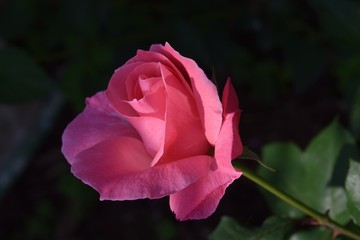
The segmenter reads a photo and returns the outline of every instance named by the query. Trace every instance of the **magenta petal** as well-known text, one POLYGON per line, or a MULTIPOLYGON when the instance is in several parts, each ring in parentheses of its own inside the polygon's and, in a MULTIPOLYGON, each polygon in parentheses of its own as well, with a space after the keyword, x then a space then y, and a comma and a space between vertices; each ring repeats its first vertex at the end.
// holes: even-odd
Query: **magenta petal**
POLYGON ((231 164, 231 160, 232 160, 241 154, 243 149, 240 137, 238 132, 238 128, 240 116, 240 111, 238 107, 238 99, 236 95, 235 91, 230 82, 230 80, 228 80, 225 86, 222 99, 224 111, 224 121, 219 134, 215 147, 215 157, 218 164, 222 164, 227 167, 232 168, 231 164))
POLYGON ((203 176, 208 172, 211 159, 209 156, 197 156, 179 160, 174 162, 153 167, 150 167, 152 158, 147 152, 142 142, 136 138, 122 137, 117 137, 102 142, 89 149, 82 152, 76 156, 76 160, 72 166, 72 172, 76 176, 99 192, 101 200, 128 200, 145 198, 149 198, 153 199, 162 197, 183 189, 203 176))
POLYGON ((175 66, 178 69, 187 77, 190 82, 193 92, 199 114, 204 127, 205 133, 207 139, 211 144, 215 144, 217 137, 219 133, 222 121, 222 108, 221 103, 219 99, 216 87, 207 77, 201 68, 191 59, 182 56, 170 46, 170 44, 166 43, 165 46, 159 45, 153 45, 150 50, 158 52, 162 54, 168 58, 175 66))
POLYGON ((238 98, 236 94, 235 90, 231 83, 230 78, 228 78, 224 88, 222 98, 222 102, 224 114, 231 113, 239 111, 239 107, 238 98))
POLYGON ((212 214, 216 209, 220 201, 224 194, 227 187, 236 179, 240 177, 241 173, 234 170, 224 169, 218 168, 218 169, 210 173, 188 187, 183 190, 176 193, 170 195, 170 207, 175 214, 178 220, 202 219, 206 218, 212 214))
POLYGON ((240 112, 234 112, 236 113, 227 114, 219 134, 218 139, 215 146, 215 156, 217 164, 221 164, 225 167, 232 168, 231 161, 241 154, 243 150, 241 140, 239 136, 238 130, 238 125, 240 114, 240 112))
POLYGON ((164 119, 165 111, 165 98, 164 93, 165 89, 161 79, 160 79, 157 84, 154 85, 151 89, 147 91, 146 95, 141 99, 137 100, 137 99, 132 100, 127 103, 136 111, 139 116, 149 116, 161 119, 164 119))
POLYGON ((116 136, 125 136, 138 137, 138 135, 132 126, 113 111, 104 93, 105 92, 99 92, 94 96, 87 99, 87 105, 84 111, 77 116, 66 128, 62 136, 62 152, 70 164, 74 162, 74 157, 80 152, 91 147, 100 142, 116 136))
POLYGON ((123 100, 128 100, 128 99, 133 97, 134 96, 129 96, 130 93, 127 91, 126 82, 129 75, 137 66, 141 64, 141 62, 132 62, 134 63, 129 63, 122 66, 115 71, 111 78, 107 89, 106 92, 107 97, 108 97, 114 106, 116 108, 117 108, 117 104, 123 100))
POLYGON ((153 166, 163 154, 164 148, 165 128, 165 124, 164 120, 152 117, 142 116, 144 117, 127 117, 127 119, 137 131, 141 138, 146 148, 149 153, 153 158, 153 166))
MULTIPOLYGON (((205 136, 201 121, 196 110, 196 106, 193 98, 186 94, 186 90, 174 75, 170 73, 166 67, 162 66, 161 69, 162 72, 166 90, 166 107, 165 120, 166 128, 164 145, 165 153, 164 159, 169 160, 179 159, 199 155, 206 155, 210 146, 205 136)), ((162 164, 165 161, 161 161, 162 164)))

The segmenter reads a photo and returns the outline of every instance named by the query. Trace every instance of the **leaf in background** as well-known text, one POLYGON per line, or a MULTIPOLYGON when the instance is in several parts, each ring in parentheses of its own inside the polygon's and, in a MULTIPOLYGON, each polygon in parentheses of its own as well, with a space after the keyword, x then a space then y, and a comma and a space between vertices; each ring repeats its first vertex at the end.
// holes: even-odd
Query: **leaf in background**
POLYGON ((360 184, 359 186, 360 180, 360 163, 352 160, 350 160, 350 166, 348 174, 346 181, 346 188, 348 200, 348 207, 352 218, 357 225, 360 225, 360 184))
POLYGON ((323 227, 318 227, 314 229, 301 231, 294 234, 290 237, 290 240, 329 240, 333 239, 332 232, 330 229, 323 227))
POLYGON ((323 198, 323 204, 325 211, 329 211, 328 213, 330 217, 330 218, 334 220, 340 224, 344 225, 349 222, 350 218, 350 214, 347 205, 347 199, 345 190, 341 187, 330 187, 326 189, 326 192, 323 198))
POLYGON ((0 102, 17 102, 31 100, 49 94, 53 87, 51 80, 39 65, 29 56, 24 52, 19 49, 11 47, 0 48, 0 102))
MULTIPOLYGON (((340 155, 342 148, 348 144, 354 144, 354 140, 348 132, 335 120, 317 135, 313 139, 305 150, 303 157, 304 171, 305 169, 304 175, 301 181, 303 197, 307 200, 305 202, 317 210, 323 210, 322 204, 319 200, 324 192, 327 185, 331 178, 335 164, 340 155)), ((346 165, 346 162, 342 163, 346 165)))
POLYGON ((209 237, 210 240, 221 240, 225 239, 230 240, 247 239, 251 238, 251 231, 246 228, 242 226, 233 219, 227 216, 223 216, 220 222, 216 228, 209 237))
MULTIPOLYGON (((265 164, 277 171, 275 173, 263 168, 259 168, 259 175, 277 187, 285 191, 286 193, 291 194, 297 192, 297 189, 300 184, 300 180, 303 175, 303 168, 301 162, 301 149, 292 143, 272 143, 265 146, 262 152, 264 165, 265 164)), ((294 218, 304 216, 301 212, 279 199, 275 196, 267 191, 263 191, 264 196, 266 199, 270 208, 276 215, 290 217, 294 218)))
POLYGON ((244 159, 248 159, 257 161, 261 161, 260 157, 254 152, 248 148, 247 147, 243 147, 243 151, 242 154, 237 158, 244 159))
POLYGON ((254 232, 251 239, 272 240, 285 239, 285 236, 287 233, 292 227, 292 221, 288 219, 283 219, 276 217, 273 217, 275 216, 267 218, 263 224, 263 226, 255 231, 254 232))
POLYGON ((224 240, 222 239, 231 240, 267 240, 273 240, 284 239, 285 236, 292 227, 292 221, 287 219, 282 219, 275 217, 271 217, 264 221, 263 226, 254 230, 248 229, 242 226, 230 217, 224 216, 221 220, 219 224, 212 234, 210 235, 209 239, 214 240, 224 240))
MULTIPOLYGON (((263 152, 264 163, 275 169, 277 172, 273 173, 259 168, 259 175, 280 189, 312 208, 316 210, 324 213, 333 207, 333 213, 336 220, 345 221, 346 217, 345 210, 333 203, 329 199, 334 199, 338 193, 328 189, 327 186, 331 178, 335 164, 340 157, 342 150, 350 144, 355 144, 351 136, 337 121, 334 121, 317 135, 313 139, 303 153, 297 146, 291 143, 284 143, 270 144, 264 147, 263 152), (328 205, 324 204, 327 196, 328 198, 328 205)), ((284 202, 274 196, 264 193, 270 207, 278 216, 298 217, 302 214, 284 202)))

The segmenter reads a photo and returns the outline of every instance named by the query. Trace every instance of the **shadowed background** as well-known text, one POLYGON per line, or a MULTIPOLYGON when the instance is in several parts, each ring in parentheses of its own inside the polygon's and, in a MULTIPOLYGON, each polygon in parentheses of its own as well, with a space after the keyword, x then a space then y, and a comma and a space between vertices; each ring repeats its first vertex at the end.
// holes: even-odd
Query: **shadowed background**
MULTIPOLYGON (((213 231, 222 215, 230 215, 247 227, 259 226, 270 213, 257 187, 242 177, 229 187, 216 212, 204 221, 177 222, 168 205, 168 199, 115 202, 100 202, 96 192, 71 175, 69 165, 60 152, 62 130, 84 108, 84 99, 105 88, 114 70, 135 54, 137 49, 149 49, 151 44, 168 42, 183 55, 194 59, 210 78, 215 78, 220 92, 227 77, 231 77, 237 91, 243 113, 240 126, 240 133, 244 144, 260 154, 262 146, 270 141, 291 140, 304 147, 311 137, 336 117, 360 139, 360 5, 358 1, 340 0, 263 1, 259 0, 237 1, 137 1, 5 0, 0 3, 0 239, 204 239, 213 231)), ((257 165, 249 161, 252 168, 257 165)))

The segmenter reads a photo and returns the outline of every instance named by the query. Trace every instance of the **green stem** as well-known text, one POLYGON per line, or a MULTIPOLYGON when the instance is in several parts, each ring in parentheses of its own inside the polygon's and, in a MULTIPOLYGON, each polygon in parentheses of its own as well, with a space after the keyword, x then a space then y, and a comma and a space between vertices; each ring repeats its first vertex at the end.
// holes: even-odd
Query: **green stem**
POLYGON ((233 163, 235 168, 241 171, 245 177, 252 181, 273 194, 294 207, 316 220, 319 224, 324 226, 329 227, 337 234, 341 234, 352 238, 358 240, 360 240, 360 235, 359 235, 344 227, 335 222, 330 219, 325 215, 321 214, 302 203, 285 193, 270 184, 250 170, 244 166, 239 163, 234 161, 233 163))

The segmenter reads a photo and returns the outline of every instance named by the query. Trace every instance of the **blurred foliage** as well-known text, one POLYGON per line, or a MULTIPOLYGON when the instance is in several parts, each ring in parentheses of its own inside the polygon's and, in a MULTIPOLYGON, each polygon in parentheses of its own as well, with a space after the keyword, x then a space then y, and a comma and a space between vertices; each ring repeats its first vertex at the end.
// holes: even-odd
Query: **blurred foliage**
MULTIPOLYGON (((0 204, 0 239, 68 239, 83 235, 91 239, 114 238, 120 227, 125 239, 139 239, 151 236, 161 239, 203 239, 220 219, 217 215, 199 225, 175 223, 172 215, 163 214, 169 210, 165 200, 165 210, 156 205, 121 203, 130 208, 103 204, 110 208, 99 208, 95 194, 69 175, 69 168, 60 153, 61 132, 69 121, 83 108, 85 98, 105 88, 114 70, 135 54, 137 49, 148 49, 151 44, 168 42, 183 55, 194 59, 210 78, 214 69, 220 90, 229 74, 239 94, 241 108, 245 110, 242 120, 241 131, 243 142, 258 150, 269 141, 291 139, 297 143, 271 142, 263 148, 265 162, 280 172, 276 176, 266 170, 261 173, 280 187, 320 210, 330 209, 330 217, 344 223, 351 219, 358 223, 358 215, 351 215, 347 209, 358 209, 358 193, 352 189, 348 179, 348 160, 352 158, 356 160, 360 136, 360 2, 353 0, 241 1, 225 0, 208 1, 202 0, 193 1, 95 0, 2 0, 0 4, 0 101, 7 106, 18 106, 36 101, 49 102, 39 116, 40 127, 35 123, 11 159, 0 159, 0 172, 18 172, 0 176, 1 193, 10 188, 0 204), (312 140, 304 151, 302 145, 309 142, 311 136, 331 121, 336 115, 341 123, 334 122, 312 140), (41 186, 30 184, 35 173, 40 179, 41 186), (92 216, 103 212, 103 216, 97 226, 92 216), (51 102, 64 96, 67 103, 51 102), (143 211, 146 206, 154 210, 147 214, 143 211), (142 224, 144 231, 138 231, 136 224, 142 224), (17 214, 15 222, 7 219, 17 214), (24 161, 30 161, 27 169, 24 161), (24 174, 16 178, 25 169, 24 174), (43 157, 47 161, 39 161, 43 157)), ((268 206, 275 214, 299 218, 302 214, 265 194, 266 201, 274 201, 268 206)), ((328 234, 327 230, 318 228, 293 234, 290 239, 315 239, 328 234)), ((269 211, 265 204, 255 207, 253 199, 262 198, 255 195, 242 204, 234 203, 233 208, 238 205, 262 209, 265 214, 269 211)), ((253 225, 240 229, 250 236, 264 219, 257 219, 253 225)), ((242 223, 250 220, 245 215, 230 210, 226 213, 236 217, 242 223)), ((277 218, 264 227, 282 220, 277 218)))

